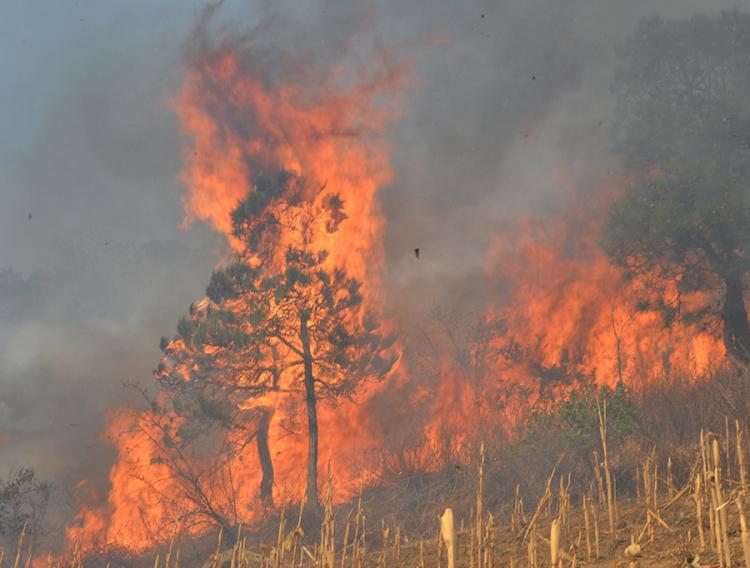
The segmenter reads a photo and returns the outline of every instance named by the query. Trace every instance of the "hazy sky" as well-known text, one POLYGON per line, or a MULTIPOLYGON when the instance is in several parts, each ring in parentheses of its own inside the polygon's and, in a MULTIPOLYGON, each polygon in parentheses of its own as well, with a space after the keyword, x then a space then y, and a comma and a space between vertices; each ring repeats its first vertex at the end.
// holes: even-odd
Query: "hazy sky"
MULTIPOLYGON (((204 226, 181 230, 180 137, 168 103, 183 70, 182 48, 205 2, 194 0, 4 0, 0 28, 0 271, 10 266, 23 275, 14 285, 0 279, 0 397, 0 435, 0 479, 9 467, 32 464, 51 477, 106 474, 110 451, 98 442, 105 410, 125 400, 122 381, 149 380, 159 357, 159 335, 173 335, 177 319, 203 290, 216 259, 217 237, 204 226)), ((253 25, 261 13, 283 13, 284 36, 323 58, 359 24, 368 19, 387 44, 404 44, 432 35, 450 39, 446 45, 420 50, 406 110, 391 132, 396 180, 381 195, 387 219, 388 302, 408 326, 434 302, 482 301, 478 278, 496 227, 509 218, 538 207, 554 208, 561 167, 584 182, 615 166, 608 149, 606 132, 611 105, 609 90, 615 47, 641 17, 657 13, 680 15, 729 7, 750 8, 750 0, 546 0, 341 2, 250 2, 237 0, 222 7, 235 29, 253 25), (413 248, 422 248, 420 263, 413 262, 413 248)))
POLYGON ((198 1, 151 1, 106 2, 77 0, 51 1, 5 2, 0 28, 0 124, 3 134, 0 145, 0 266, 9 265, 25 271, 50 266, 62 242, 82 247, 94 247, 105 242, 142 242, 149 239, 187 238, 178 231, 181 214, 176 174, 179 167, 179 141, 166 98, 179 75, 179 48, 193 22, 198 1))
POLYGON ((19 466, 32 465, 61 486, 82 477, 88 468, 96 479, 103 479, 112 457, 104 444, 97 443, 104 426, 104 412, 128 399, 122 383, 137 380, 147 383, 159 356, 159 335, 172 335, 178 317, 203 290, 215 260, 216 237, 204 227, 181 231, 180 140, 168 102, 181 73, 181 47, 195 20, 198 2, 141 0, 124 2, 30 0, 4 3, 0 27, 0 237, 0 271, 12 267, 26 279, 11 286, 0 278, 0 351, 0 431, 7 441, 0 444, 0 479, 19 466))

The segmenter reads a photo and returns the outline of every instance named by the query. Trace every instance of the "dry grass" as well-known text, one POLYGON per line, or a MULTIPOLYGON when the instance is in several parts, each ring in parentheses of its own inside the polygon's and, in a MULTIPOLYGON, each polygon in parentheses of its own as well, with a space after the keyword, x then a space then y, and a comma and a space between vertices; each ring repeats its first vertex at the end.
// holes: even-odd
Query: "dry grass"
MULTIPOLYGON (((440 506, 448 507, 441 518, 435 517, 429 538, 409 536, 398 526, 370 522, 360 498, 351 510, 333 507, 330 485, 317 536, 304 533, 302 508, 282 511, 276 529, 276 538, 258 546, 250 546, 250 535, 241 536, 236 545, 225 550, 220 534, 213 552, 205 563, 184 558, 175 539, 148 564, 154 567, 203 566, 208 568, 285 567, 321 566, 327 568, 406 566, 469 566, 473 568, 575 566, 750 566, 750 541, 742 501, 748 490, 742 468, 735 465, 735 478, 725 476, 727 468, 724 438, 705 433, 698 442, 692 474, 682 487, 671 487, 668 476, 659 476, 647 457, 644 468, 644 490, 636 497, 615 503, 616 498, 600 500, 594 483, 579 504, 572 503, 570 489, 576 480, 554 468, 548 477, 544 493, 527 513, 518 501, 510 515, 497 516, 484 508, 483 486, 493 484, 492 477, 486 477, 483 459, 472 476, 476 508, 462 519, 454 515, 449 498, 440 506), (610 525, 610 510, 618 513, 610 525)), ((22 533, 10 566, 17 568, 31 566, 32 552, 22 533)), ((82 567, 99 565, 74 553, 72 558, 54 566, 82 567)), ((728 452, 736 465, 740 463, 742 437, 733 436, 728 452)), ((46 564, 37 559, 35 566, 46 564)))
POLYGON ((369 488, 350 504, 334 506, 334 489, 329 477, 325 505, 315 514, 300 504, 283 508, 277 518, 250 532, 245 531, 234 546, 226 547, 220 533, 211 544, 181 543, 177 535, 159 551, 154 551, 148 558, 129 558, 106 551, 84 557, 76 551, 63 561, 34 557, 33 545, 22 531, 14 551, 0 551, 0 567, 54 566, 76 568, 91 566, 171 568, 201 566, 208 568, 287 568, 321 566, 326 568, 413 567, 529 568, 586 566, 637 567, 697 566, 709 567, 750 566, 750 535, 746 515, 748 492, 746 442, 750 387, 724 378, 715 383, 652 391, 649 399, 640 399, 661 424, 669 425, 654 443, 629 446, 611 442, 607 405, 603 400, 597 409, 599 442, 595 453, 584 462, 550 454, 537 456, 525 470, 515 461, 479 447, 474 465, 452 465, 435 474, 413 474, 385 486, 369 488), (703 430, 692 419, 699 414, 706 421, 703 430))

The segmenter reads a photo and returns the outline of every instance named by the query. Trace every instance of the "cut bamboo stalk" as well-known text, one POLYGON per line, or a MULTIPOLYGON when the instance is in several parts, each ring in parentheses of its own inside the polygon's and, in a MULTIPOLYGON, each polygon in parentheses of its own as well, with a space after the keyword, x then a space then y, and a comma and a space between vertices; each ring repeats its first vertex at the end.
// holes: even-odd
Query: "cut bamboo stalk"
POLYGON ((441 518, 440 525, 442 539, 446 546, 448 568, 455 568, 456 556, 456 532, 454 522, 454 515, 451 508, 446 508, 441 518))
POLYGON ((480 568, 483 556, 483 530, 482 526, 483 520, 483 491, 484 481, 485 447, 483 442, 480 447, 480 459, 478 471, 478 484, 476 500, 476 555, 477 561, 476 565, 480 568))
POLYGON ((599 527, 598 518, 595 505, 592 502, 591 505, 592 515, 594 527, 595 549, 596 559, 599 559, 601 557, 600 552, 600 546, 599 527))
POLYGON ((651 520, 651 516, 647 514, 647 519, 637 539, 636 538, 636 542, 640 543, 641 542, 651 526, 652 525, 651 520))
POLYGON ((560 519, 556 519, 551 522, 550 537, 550 549, 551 567, 556 568, 561 565, 560 552, 560 519))
POLYGON ((216 552, 214 556, 214 568, 218 568, 220 560, 220 555, 221 547, 223 532, 223 527, 220 527, 219 535, 218 536, 216 552))
POLYGON ((601 467, 600 462, 599 456, 597 451, 593 451, 594 461, 594 472, 597 483, 599 503, 601 504, 605 504, 605 499, 603 487, 603 482, 601 473, 600 468, 601 467))
POLYGON ((717 501, 718 513, 718 520, 721 528, 720 533, 720 538, 726 566, 731 566, 731 557, 728 538, 728 525, 726 508, 724 504, 722 492, 721 481, 720 457, 718 440, 714 438, 713 443, 714 473, 714 478, 717 501))
POLYGON ((26 532, 27 525, 28 524, 24 523, 18 539, 18 545, 17 552, 13 568, 19 568, 26 532))
POLYGON ((177 526, 175 525, 167 554, 165 560, 165 568, 169 568, 170 563, 173 551, 175 539, 176 539, 177 526))
POLYGON ((520 498, 519 500, 520 486, 521 485, 517 484, 515 490, 515 494, 514 507, 513 512, 511 518, 511 529, 513 533, 517 533, 520 519, 519 516, 520 498))
POLYGON ((438 530, 438 533, 436 538, 437 548, 437 568, 441 568, 442 564, 442 552, 443 548, 442 529, 442 523, 438 530))
POLYGON ((636 504, 640 504, 641 500, 640 483, 641 483, 640 476, 640 468, 636 466, 636 504))
POLYGON ((362 501, 361 492, 358 501, 357 512, 355 518, 355 533, 353 539, 352 564, 352 568, 355 568, 359 560, 361 536, 360 535, 360 526, 363 525, 362 501))
POLYGON ((495 525, 494 516, 490 513, 487 521, 486 532, 485 555, 486 555, 485 568, 494 568, 495 540, 495 525))
POLYGON ((708 492, 710 509, 709 520, 709 532, 712 548, 720 557, 720 546, 717 540, 717 530, 715 526, 715 520, 716 516, 715 511, 716 506, 715 501, 713 488, 709 483, 710 477, 708 471, 708 451, 704 431, 702 428, 700 436, 701 459, 703 470, 703 484, 708 492))
POLYGON ((694 498, 696 509, 696 520, 700 542, 701 551, 705 550, 706 543, 705 542, 705 537, 703 528, 702 505, 702 498, 701 475, 696 473, 695 480, 695 485, 694 498))
POLYGON ((555 476, 556 471, 564 456, 560 456, 551 473, 547 480, 544 493, 538 504, 536 509, 530 521, 523 534, 522 542, 525 542, 528 537, 529 533, 535 525, 536 521, 545 505, 551 502, 552 496, 551 484, 555 476))
MULTIPOLYGON (((562 560, 566 560, 572 562, 573 558, 574 557, 567 553, 561 548, 559 548, 558 551, 559 558, 562 560)), ((546 543, 549 547, 550 543, 550 540, 542 535, 535 535, 542 543, 546 543)))
MULTIPOLYGON (((33 540, 31 541, 30 541, 27 555, 25 564, 26 568, 32 568, 32 562, 34 545, 33 540)), ((167 568, 169 567, 164 567, 167 568)))
POLYGON ((736 448, 738 464, 740 485, 740 491, 741 495, 745 496, 747 480, 746 479, 745 458, 744 449, 744 434, 743 430, 740 426, 740 422, 737 418, 735 421, 736 437, 736 448))
POLYGON ((528 564, 529 568, 538 568, 536 549, 536 530, 534 525, 532 525, 531 532, 529 533, 528 552, 528 564))
POLYGON ((728 416, 725 415, 725 455, 726 459, 725 463, 727 480, 731 478, 731 464, 732 462, 730 454, 731 446, 731 438, 729 432, 729 421, 728 416))
POLYGON ((342 551, 342 556, 340 566, 340 568, 345 568, 347 555, 349 544, 350 524, 351 526, 352 511, 350 511, 347 516, 347 519, 345 527, 344 537, 342 551))
POLYGON ((708 483, 708 464, 706 442, 705 437, 705 433, 703 429, 701 429, 700 436, 701 458, 702 465, 703 469, 703 479, 704 483, 708 483))
MULTIPOLYGON (((284 540, 286 529, 286 506, 283 506, 281 513, 279 523, 275 553, 275 564, 276 568, 281 568, 284 557, 284 540)), ((323 547, 322 542, 324 538, 325 522, 321 528, 321 550, 323 547)))
POLYGON ((401 557, 401 528, 402 527, 398 526, 396 532, 395 544, 394 549, 394 556, 397 563, 400 563, 401 557))
POLYGON ((590 533, 590 523, 588 507, 587 502, 587 498, 584 494, 583 499, 583 506, 585 526, 585 530, 587 553, 587 561, 591 562, 592 556, 592 551, 590 533))
POLYGON ((359 552, 358 562, 358 566, 363 566, 366 554, 367 554, 367 530, 366 526, 367 522, 367 517, 363 513, 362 518, 362 528, 360 537, 359 552))
POLYGON ((668 498, 671 500, 674 496, 674 490, 672 470, 672 461, 671 457, 668 457, 667 468, 667 478, 668 498))
POLYGON ((618 502, 617 479, 615 476, 612 480, 613 482, 613 514, 615 526, 617 526, 619 522, 619 515, 617 503, 618 502))
POLYGON ((719 558, 720 568, 724 568, 725 565, 723 551, 721 526, 720 525, 718 509, 718 500, 715 487, 711 488, 712 505, 711 509, 713 521, 715 537, 715 551, 718 558, 719 558))
POLYGON ((735 500, 738 511, 740 524, 742 545, 745 568, 750 568, 750 536, 748 533, 747 524, 743 509, 741 498, 739 495, 735 500))
POLYGON ((597 410, 599 421, 599 425, 603 456, 607 496, 607 503, 609 526, 610 534, 614 535, 615 531, 615 522, 612 480, 609 467, 607 445, 607 402, 605 397, 602 404, 597 399, 597 410))
POLYGON ((382 549, 381 554, 381 561, 378 565, 386 566, 387 562, 386 563, 387 557, 388 545, 390 530, 385 524, 385 520, 381 520, 381 529, 383 541, 382 549))

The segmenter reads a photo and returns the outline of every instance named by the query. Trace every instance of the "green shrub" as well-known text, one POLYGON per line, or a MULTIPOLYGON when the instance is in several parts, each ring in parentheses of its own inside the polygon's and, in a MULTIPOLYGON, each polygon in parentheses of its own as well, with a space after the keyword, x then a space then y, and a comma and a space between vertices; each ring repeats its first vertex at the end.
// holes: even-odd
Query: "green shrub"
POLYGON ((629 389, 622 383, 613 389, 605 386, 572 392, 551 407, 533 408, 519 433, 517 444, 523 446, 538 445, 541 438, 559 437, 561 444, 561 450, 569 453, 589 455, 600 447, 599 424, 597 410, 597 400, 607 402, 607 427, 608 443, 617 445, 629 438, 644 438, 653 432, 653 425, 646 417, 629 389))

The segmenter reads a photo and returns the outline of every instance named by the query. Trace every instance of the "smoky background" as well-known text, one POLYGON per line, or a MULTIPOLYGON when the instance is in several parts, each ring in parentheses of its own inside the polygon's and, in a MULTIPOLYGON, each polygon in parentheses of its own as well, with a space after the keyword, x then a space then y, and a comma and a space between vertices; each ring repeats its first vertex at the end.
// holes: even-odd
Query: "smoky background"
MULTIPOLYGON (((69 515, 70 488, 84 477, 104 492, 113 450, 100 440, 109 410, 141 402, 122 384, 139 380, 148 385, 159 357, 159 336, 172 336, 177 320, 203 292, 213 266, 227 252, 222 239, 203 224, 182 227, 180 131, 169 104, 193 49, 201 49, 193 30, 206 13, 203 2, 132 3, 116 9, 81 1, 53 8, 34 1, 7 8, 0 36, 1 118, 5 135, 0 146, 0 350, 0 479, 22 466, 31 466, 58 488, 50 515, 59 521, 69 515)), ((485 279, 487 256, 499 229, 532 212, 555 212, 564 197, 559 184, 562 172, 590 191, 619 166, 610 146, 613 102, 610 88, 616 48, 640 18, 654 14, 673 17, 750 6, 748 2, 673 0, 620 2, 616 0, 516 0, 483 2, 408 0, 397 2, 225 2, 212 6, 211 36, 221 39, 247 33, 265 56, 257 70, 272 82, 293 71, 276 52, 322 69, 348 57, 365 58, 358 38, 368 35, 395 52, 414 54, 413 82, 404 97, 402 112, 389 131, 394 182, 380 191, 385 227, 385 306, 407 338, 413 336, 435 305, 468 314, 503 300, 503 289, 485 279)))

